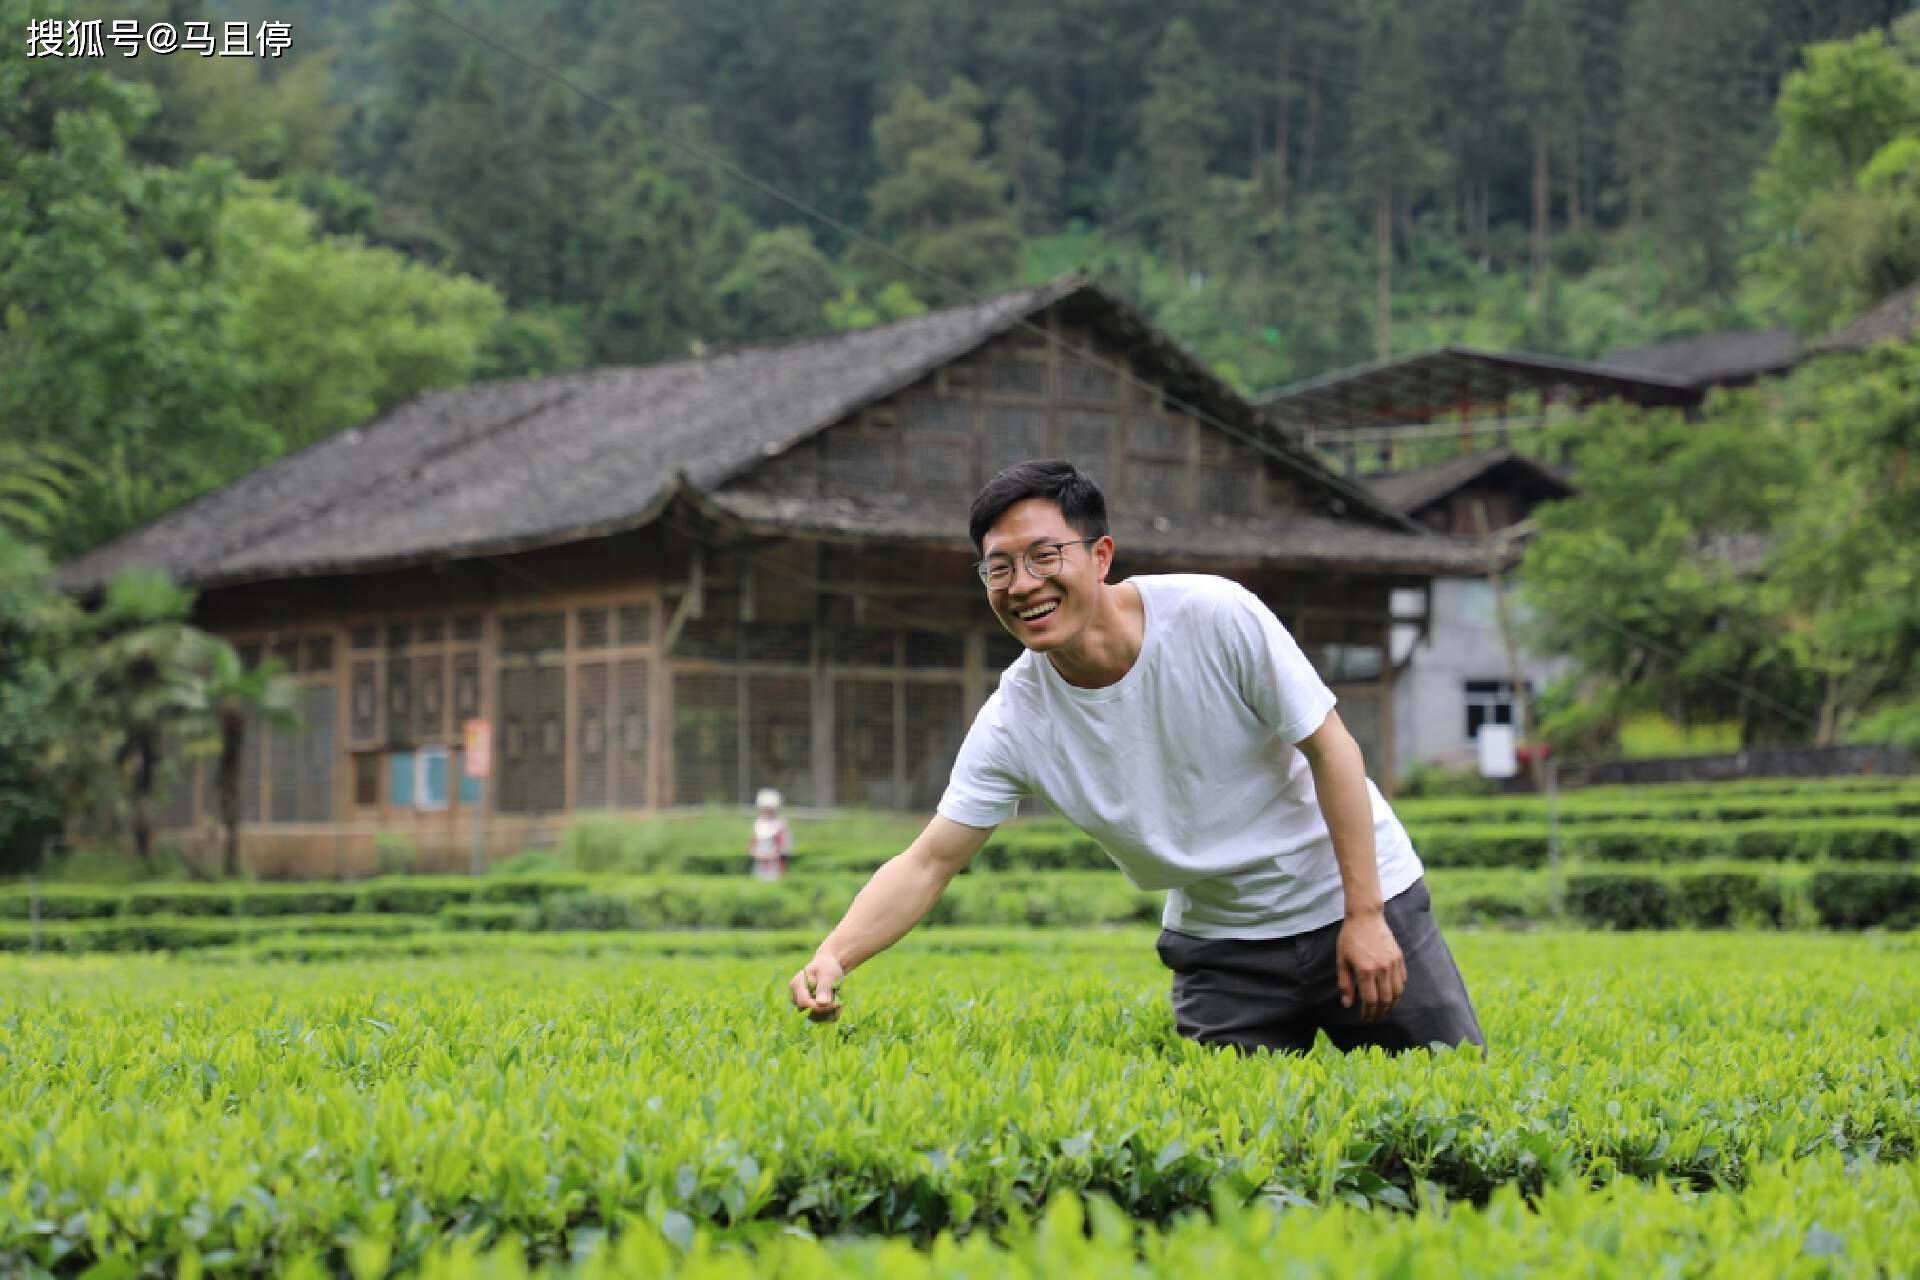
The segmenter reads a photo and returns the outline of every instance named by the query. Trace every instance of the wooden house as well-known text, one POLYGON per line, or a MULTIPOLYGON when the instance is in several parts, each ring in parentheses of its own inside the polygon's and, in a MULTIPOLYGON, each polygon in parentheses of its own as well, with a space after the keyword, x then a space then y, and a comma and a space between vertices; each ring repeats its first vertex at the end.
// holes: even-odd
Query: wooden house
MULTIPOLYGON (((1003 465, 1032 456, 1069 456, 1108 493, 1120 575, 1205 570, 1235 576, 1272 604, 1340 695, 1343 715, 1375 761, 1392 759, 1389 593, 1474 566, 1476 552, 1423 530, 1364 489, 1326 470, 1126 305, 1076 277, 868 330, 648 367, 607 369, 435 391, 244 477, 63 566, 64 586, 87 594, 126 565, 158 566, 199 591, 195 622, 236 642, 248 657, 278 656, 300 687, 301 727, 252 733, 245 764, 243 854, 260 875, 362 874, 373 865, 377 834, 405 835, 426 867, 463 868, 476 847, 490 859, 548 839, 576 814, 739 804, 772 785, 796 808, 866 806, 931 812, 968 724, 1019 646, 996 622, 974 575, 965 517, 978 487, 1003 465), (489 776, 466 778, 464 726, 489 726, 489 776)), ((206 838, 209 780, 191 772, 168 803, 165 824, 180 839, 206 838)))

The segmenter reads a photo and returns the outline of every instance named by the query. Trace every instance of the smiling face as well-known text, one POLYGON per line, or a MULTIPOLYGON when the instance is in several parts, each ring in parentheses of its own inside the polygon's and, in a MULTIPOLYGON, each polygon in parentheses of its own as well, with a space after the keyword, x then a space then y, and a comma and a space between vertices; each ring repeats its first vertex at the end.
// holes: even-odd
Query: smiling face
POLYGON ((1113 552, 1112 539, 1104 536, 1091 543, 1081 543, 1082 534, 1068 524, 1057 502, 1033 497, 1012 504, 990 528, 981 542, 983 560, 1009 559, 1015 572, 1005 589, 988 589, 988 599, 1003 626, 1029 649, 1046 653, 1073 643, 1097 614, 1113 552), (1057 574, 1036 578, 1020 557, 1028 548, 1066 542, 1057 574))

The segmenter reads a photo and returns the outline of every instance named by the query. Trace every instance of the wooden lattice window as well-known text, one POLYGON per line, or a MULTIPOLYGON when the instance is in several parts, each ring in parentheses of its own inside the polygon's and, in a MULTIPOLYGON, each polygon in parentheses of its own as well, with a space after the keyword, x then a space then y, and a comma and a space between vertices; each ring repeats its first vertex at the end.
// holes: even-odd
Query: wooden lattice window
POLYGON ((653 643, 653 611, 650 603, 638 603, 619 606, 617 613, 617 642, 622 646, 643 646, 653 643))
POLYGON ((503 665, 499 673, 500 745, 499 811, 514 813, 558 812, 566 803, 565 669, 558 666, 503 665))
POLYGON ((1108 411, 1076 409, 1059 411, 1060 447, 1062 455, 1095 479, 1096 483, 1103 483, 1109 475, 1116 415, 1108 411))
POLYGON ((435 655, 414 658, 412 697, 414 708, 414 740, 422 743, 443 740, 447 732, 445 721, 445 673, 444 656, 435 655))
POLYGON ((501 619, 501 650, 502 654, 527 655, 564 652, 566 643, 566 615, 562 612, 542 612, 510 615, 501 619))
POLYGON ((939 801, 946 788, 953 765, 967 729, 963 688, 958 682, 910 682, 905 686, 906 770, 909 806, 930 811, 939 801))
POLYGON ((896 451, 892 442, 868 440, 844 425, 821 434, 825 463, 825 478, 830 491, 867 494, 890 487, 894 482, 894 458, 896 451))
POLYGON ((1184 495, 1186 468, 1184 462, 1130 456, 1127 463, 1126 480, 1126 501, 1129 509, 1143 515, 1154 515, 1180 511, 1185 508, 1184 495))
POLYGON ((980 389, 986 395, 1043 398, 1047 395, 1047 365, 1043 359, 1024 359, 1004 355, 982 363, 980 389))
POLYGON ((456 617, 453 624, 453 638, 458 643, 476 643, 482 639, 484 630, 484 618, 480 615, 469 614, 456 617))
POLYGON ((1016 462, 1045 456, 1047 452, 1047 410, 1042 407, 995 405, 984 409, 987 474, 991 475, 1016 462))
POLYGON ((789 804, 810 805, 814 802, 811 679, 806 676, 757 675, 747 678, 747 695, 749 728, 746 743, 749 754, 747 785, 750 790, 768 786, 778 789, 789 804))
POLYGON ((740 598, 737 592, 730 590, 707 589, 700 617, 686 619, 672 649, 674 656, 731 661, 738 659, 741 643, 740 598))
POLYGON ((906 633, 906 666, 910 669, 941 668, 961 668, 965 660, 965 635, 960 633, 911 630, 906 633))
POLYGON ((838 804, 885 809, 896 807, 895 778, 894 707, 895 685, 892 680, 839 679, 834 682, 834 743, 835 795, 838 804))
POLYGON ((905 487, 909 493, 932 496, 943 496, 969 493, 974 489, 973 476, 974 439, 966 436, 927 436, 914 440, 906 452, 905 487))
POLYGON ((805 665, 810 661, 812 626, 804 623, 755 622, 743 624, 744 658, 750 661, 805 665))
POLYGON ((1227 515, 1247 515, 1253 511, 1254 471, 1246 466, 1228 463, 1201 466, 1197 476, 1198 488, 1197 509, 1203 512, 1227 515))
POLYGON ((673 792, 676 805, 729 804, 740 802, 740 787, 738 679, 735 675, 675 674, 672 683, 673 707, 673 792))
POLYGON ((617 663, 611 728, 616 751, 613 802, 623 808, 638 808, 648 806, 650 792, 648 774, 651 720, 649 713, 650 684, 648 662, 643 659, 626 659, 617 663))
POLYGON ((575 719, 576 759, 576 806, 583 809, 607 807, 610 803, 609 768, 610 749, 608 720, 610 676, 609 665, 603 662, 584 663, 578 668, 576 680, 577 700, 575 719))
POLYGON ((335 686, 330 682, 305 685, 301 695, 301 725, 302 754, 296 804, 298 822, 324 822, 333 819, 333 772, 335 756, 335 686))
POLYGON ((1088 357, 1068 352, 1063 354, 1060 370, 1060 391, 1062 398, 1107 403, 1116 400, 1120 381, 1118 374, 1111 368, 1088 357))
POLYGON ((380 789, 382 758, 379 752, 359 752, 353 756, 354 782, 354 803, 356 807, 365 808, 377 807, 380 802, 380 789))
POLYGON ((355 658, 350 665, 350 742, 357 747, 376 744, 379 740, 381 703, 380 682, 380 665, 377 660, 369 658, 355 658))
POLYGON ((386 741, 396 744, 405 744, 412 741, 411 662, 406 656, 390 655, 387 661, 385 701, 386 717, 386 741))
POLYGON ((480 659, 479 653, 467 652, 453 655, 453 704, 455 720, 463 727, 466 720, 479 717, 481 713, 480 659))
POLYGON ((893 667, 897 665, 896 631, 889 629, 841 626, 828 630, 830 660, 836 664, 850 666, 876 666, 893 667))
POLYGON ((577 617, 578 647, 583 650, 595 650, 607 647, 610 640, 610 610, 605 607, 579 609, 577 617))

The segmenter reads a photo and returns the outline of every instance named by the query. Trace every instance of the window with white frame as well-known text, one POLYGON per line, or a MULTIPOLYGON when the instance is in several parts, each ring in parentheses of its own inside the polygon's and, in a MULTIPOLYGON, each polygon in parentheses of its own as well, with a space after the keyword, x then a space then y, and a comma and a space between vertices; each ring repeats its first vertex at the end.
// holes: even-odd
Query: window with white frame
POLYGON ((1511 680, 1469 680, 1464 683, 1464 698, 1466 714, 1466 736, 1469 741, 1475 740, 1481 727, 1486 724, 1512 725, 1516 723, 1513 686, 1511 680))

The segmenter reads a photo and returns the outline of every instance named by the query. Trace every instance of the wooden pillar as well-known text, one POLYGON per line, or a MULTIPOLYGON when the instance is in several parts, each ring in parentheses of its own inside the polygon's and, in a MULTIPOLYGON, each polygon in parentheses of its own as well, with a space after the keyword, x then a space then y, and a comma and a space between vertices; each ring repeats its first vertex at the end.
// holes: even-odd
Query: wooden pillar
POLYGON ((672 789, 671 678, 669 652, 663 638, 664 616, 668 606, 668 595, 663 591, 658 598, 655 625, 657 642, 656 657, 649 668, 649 789, 652 809, 659 810, 669 807, 673 801, 672 789))
POLYGON ((977 714, 985 699, 984 680, 984 662, 985 634, 978 628, 971 628, 964 633, 963 682, 963 699, 968 720, 977 714))
MULTIPOLYGON (((832 684, 828 669, 829 638, 827 616, 829 598, 816 587, 814 594, 814 624, 811 630, 810 665, 811 669, 812 765, 816 807, 827 808, 836 805, 834 765, 834 705, 832 684)), ((824 551, 819 543, 814 543, 811 576, 815 584, 825 581, 822 572, 824 551)))

